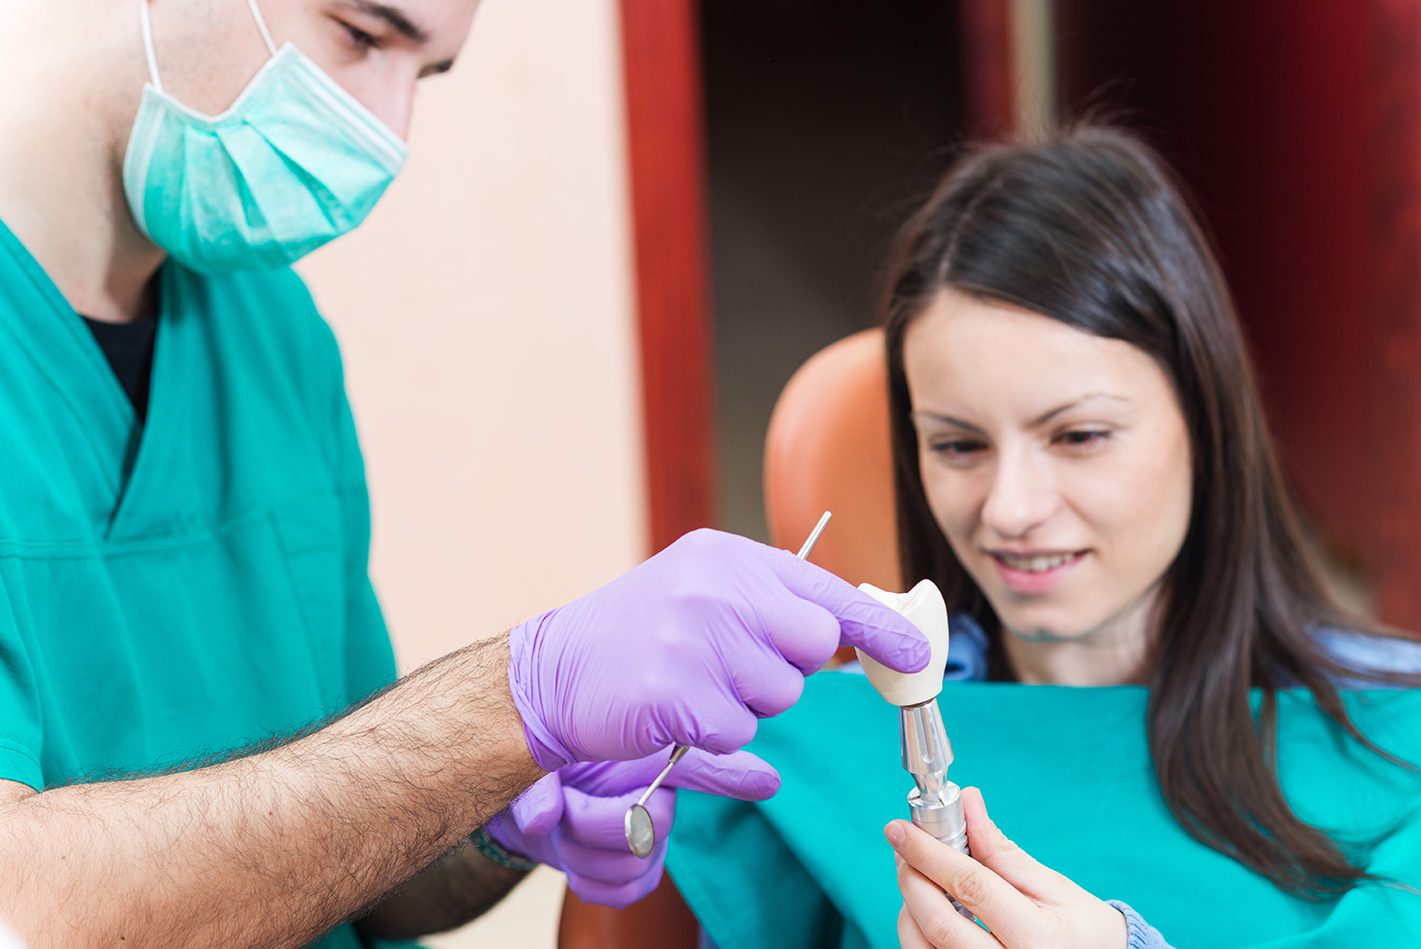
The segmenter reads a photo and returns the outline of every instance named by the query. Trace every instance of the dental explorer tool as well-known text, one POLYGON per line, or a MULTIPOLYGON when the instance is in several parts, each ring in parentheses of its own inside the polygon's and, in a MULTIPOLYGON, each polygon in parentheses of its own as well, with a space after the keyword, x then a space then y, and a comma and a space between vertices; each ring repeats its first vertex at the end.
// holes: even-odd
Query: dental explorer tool
MULTIPOLYGON (((624 829, 627 842, 630 852, 640 858, 647 858, 654 848, 656 840, 655 830, 651 816, 645 804, 652 794, 661 784, 674 766, 687 752, 688 746, 675 746, 667 764, 635 803, 628 808, 624 818, 624 829)), ((825 511, 797 554, 798 559, 806 560, 832 516, 831 511, 825 511)))
MULTIPOLYGON (((970 855, 959 787, 948 779, 947 772, 954 759, 936 697, 941 691, 948 650, 949 630, 946 603, 934 582, 924 579, 906 594, 891 593, 863 583, 859 589, 902 614, 925 634, 931 646, 931 657, 925 669, 907 675, 887 668, 860 651, 859 659, 871 683, 884 699, 900 708, 901 765, 914 779, 915 787, 906 795, 912 823, 961 853, 970 855)), ((960 914, 972 920, 973 914, 954 899, 952 903, 960 914)))

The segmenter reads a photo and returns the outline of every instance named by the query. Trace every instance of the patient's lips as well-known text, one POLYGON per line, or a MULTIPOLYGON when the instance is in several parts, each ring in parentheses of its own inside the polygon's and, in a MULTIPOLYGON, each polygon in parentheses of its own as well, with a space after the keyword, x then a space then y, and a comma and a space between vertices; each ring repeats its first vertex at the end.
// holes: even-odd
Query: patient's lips
POLYGON ((988 550, 998 574, 1009 591, 1022 595, 1041 595, 1050 591, 1077 569, 1090 554, 1089 550, 1036 549, 1032 550, 988 550))

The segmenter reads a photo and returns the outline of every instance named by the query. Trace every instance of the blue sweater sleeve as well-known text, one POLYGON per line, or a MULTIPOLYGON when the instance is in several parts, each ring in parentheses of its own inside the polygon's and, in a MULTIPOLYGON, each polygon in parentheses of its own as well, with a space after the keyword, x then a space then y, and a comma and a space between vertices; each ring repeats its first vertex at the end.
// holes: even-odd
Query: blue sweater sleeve
POLYGON ((1124 915, 1127 923, 1127 949, 1173 949, 1160 932, 1148 924, 1138 913, 1125 903, 1114 899, 1106 902, 1124 915))

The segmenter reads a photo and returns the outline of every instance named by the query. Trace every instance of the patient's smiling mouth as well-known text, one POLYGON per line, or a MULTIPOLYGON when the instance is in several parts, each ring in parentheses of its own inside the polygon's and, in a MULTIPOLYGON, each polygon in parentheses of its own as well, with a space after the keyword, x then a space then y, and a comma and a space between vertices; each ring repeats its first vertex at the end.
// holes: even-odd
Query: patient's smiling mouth
POLYGON ((1003 551, 987 551, 996 566, 998 574, 1009 591, 1021 595, 1041 595, 1047 593, 1074 571, 1089 554, 1088 550, 1073 551, 1031 552, 1011 553, 1003 551))

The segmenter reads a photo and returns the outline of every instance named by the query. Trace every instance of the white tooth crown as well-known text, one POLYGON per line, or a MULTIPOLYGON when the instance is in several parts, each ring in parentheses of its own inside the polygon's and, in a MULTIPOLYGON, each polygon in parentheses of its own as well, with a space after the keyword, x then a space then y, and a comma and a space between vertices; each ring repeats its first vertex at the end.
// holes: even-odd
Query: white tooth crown
POLYGON ((917 705, 935 698, 941 690, 948 653, 949 628, 946 604, 940 591, 932 581, 923 579, 908 593, 893 593, 879 589, 868 583, 860 585, 859 589, 880 602, 896 610, 921 630, 928 639, 931 647, 931 657, 926 667, 915 673, 899 673, 884 666, 857 649, 858 657, 871 682, 887 702, 899 706, 917 705))

